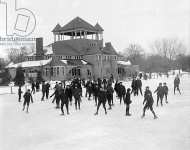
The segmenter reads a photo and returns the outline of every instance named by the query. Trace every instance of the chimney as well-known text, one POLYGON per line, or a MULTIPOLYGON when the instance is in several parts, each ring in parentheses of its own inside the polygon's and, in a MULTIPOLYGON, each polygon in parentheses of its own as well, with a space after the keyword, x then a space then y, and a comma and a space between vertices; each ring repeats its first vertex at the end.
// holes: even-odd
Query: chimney
POLYGON ((36 38, 36 60, 42 60, 43 58, 44 53, 43 48, 43 38, 39 37, 41 38, 36 38))

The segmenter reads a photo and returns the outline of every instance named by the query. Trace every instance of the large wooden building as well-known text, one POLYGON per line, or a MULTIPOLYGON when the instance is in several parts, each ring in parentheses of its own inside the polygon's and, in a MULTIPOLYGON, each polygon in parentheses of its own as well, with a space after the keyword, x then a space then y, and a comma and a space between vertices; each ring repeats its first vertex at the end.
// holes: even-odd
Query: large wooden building
POLYGON ((59 23, 58 23, 52 31, 54 38, 54 42, 47 46, 43 46, 43 38, 36 38, 36 52, 31 54, 27 56, 25 61, 17 64, 9 64, 8 67, 13 77, 15 76, 16 71, 15 71, 18 66, 24 67, 26 77, 36 77, 36 72, 42 70, 43 78, 47 80, 62 80, 69 79, 74 77, 87 78, 97 78, 110 77, 111 73, 115 78, 120 78, 129 66, 131 66, 130 62, 127 62, 126 59, 119 55, 114 48, 110 42, 104 44, 103 37, 103 29, 98 23, 94 26, 90 24, 84 20, 78 17, 77 17, 62 27, 59 23))

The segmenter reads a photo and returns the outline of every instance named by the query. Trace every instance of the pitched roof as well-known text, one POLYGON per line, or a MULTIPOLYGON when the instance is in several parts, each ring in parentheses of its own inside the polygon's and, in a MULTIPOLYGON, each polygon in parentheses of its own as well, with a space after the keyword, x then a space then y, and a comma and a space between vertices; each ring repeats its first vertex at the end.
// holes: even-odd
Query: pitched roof
POLYGON ((60 24, 58 23, 52 31, 52 32, 56 32, 60 30, 61 28, 60 24))
POLYGON ((97 22, 96 25, 93 27, 95 27, 97 31, 104 31, 104 30, 97 22))
POLYGON ((113 47, 111 43, 109 42, 104 44, 106 45, 105 46, 102 51, 104 54, 113 55, 118 55, 116 51, 113 47))
POLYGON ((53 43, 52 47, 54 51, 54 54, 57 55, 63 55, 76 56, 77 54, 77 56, 81 54, 75 49, 63 41, 58 41, 54 43, 53 43))
POLYGON ((77 29, 82 29, 80 28, 85 29, 90 31, 94 31, 95 33, 96 29, 96 28, 89 23, 79 17, 77 17, 75 18, 61 28, 61 31, 65 31, 77 29))

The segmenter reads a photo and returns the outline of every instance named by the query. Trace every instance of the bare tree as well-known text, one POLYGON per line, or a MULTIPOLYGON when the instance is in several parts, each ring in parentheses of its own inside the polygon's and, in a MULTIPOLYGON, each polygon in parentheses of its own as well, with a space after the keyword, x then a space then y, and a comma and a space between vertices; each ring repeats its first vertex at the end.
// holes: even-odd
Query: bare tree
POLYGON ((140 64, 144 56, 144 51, 142 47, 138 44, 131 44, 127 47, 129 48, 127 48, 123 51, 123 55, 127 57, 132 63, 132 64, 136 65, 140 64))
POLYGON ((19 49, 16 48, 12 48, 8 49, 8 57, 9 61, 16 63, 21 62, 25 60, 25 56, 31 52, 32 50, 30 48, 24 47, 20 47, 19 49))
POLYGON ((186 50, 186 49, 183 43, 179 40, 175 38, 169 38, 171 39, 166 39, 156 40, 152 46, 153 49, 161 56, 167 58, 171 61, 177 58, 175 57, 180 54, 184 54, 186 50))

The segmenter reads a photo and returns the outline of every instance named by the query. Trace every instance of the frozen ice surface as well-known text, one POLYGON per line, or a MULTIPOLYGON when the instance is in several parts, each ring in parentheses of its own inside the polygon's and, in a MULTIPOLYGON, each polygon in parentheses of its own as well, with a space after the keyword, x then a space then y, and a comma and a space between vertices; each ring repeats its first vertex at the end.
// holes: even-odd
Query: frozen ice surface
MULTIPOLYGON (((143 79, 143 91, 145 86, 149 85, 151 90, 155 90, 159 82, 167 82, 170 90, 168 98, 169 104, 164 103, 164 107, 153 107, 159 118, 160 119, 154 120, 150 111, 147 111, 145 119, 140 118, 142 114, 142 104, 143 98, 142 96, 134 97, 132 95, 132 102, 130 111, 132 115, 131 117, 125 117, 125 106, 119 104, 119 100, 114 96, 115 105, 112 110, 109 110, 107 115, 105 115, 102 107, 100 107, 100 111, 98 116, 94 116, 96 109, 93 100, 89 101, 83 97, 81 109, 80 111, 75 111, 74 106, 70 107, 70 115, 61 116, 60 110, 56 110, 50 99, 43 102, 40 101, 41 95, 41 91, 34 95, 34 103, 30 105, 29 114, 22 111, 22 103, 18 103, 17 87, 12 88, 15 94, 5 94, 10 92, 10 87, 0 87, 0 149, 5 150, 69 150, 96 150, 100 149, 119 150, 189 150, 190 148, 190 78, 188 75, 184 75, 181 79, 180 87, 183 95, 173 94, 173 77, 167 79, 166 77, 144 81, 143 79)), ((131 82, 125 82, 126 87, 130 86, 131 82)), ((154 99, 156 102, 156 96, 154 93, 154 99)), ((25 90, 23 86, 23 91, 25 90)))

